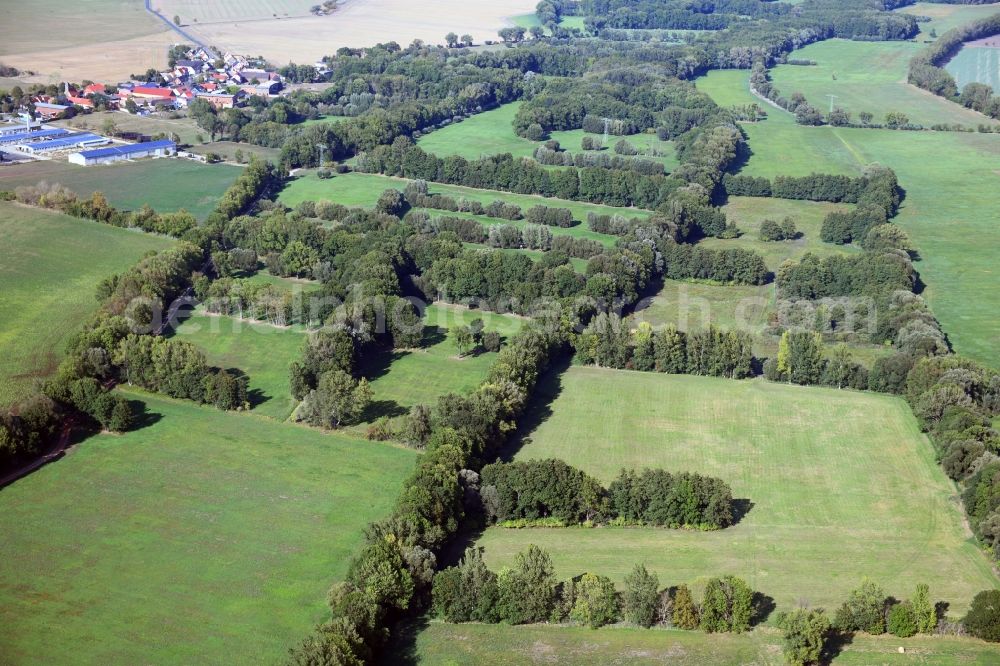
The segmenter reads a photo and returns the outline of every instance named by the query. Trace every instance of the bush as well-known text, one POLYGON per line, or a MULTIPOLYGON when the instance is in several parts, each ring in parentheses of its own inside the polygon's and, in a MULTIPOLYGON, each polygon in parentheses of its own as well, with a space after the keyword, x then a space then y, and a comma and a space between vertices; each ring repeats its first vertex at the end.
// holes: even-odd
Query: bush
POLYGON ((980 592, 974 597, 969 611, 963 621, 965 628, 974 636, 990 642, 1000 642, 1000 590, 985 590, 980 592))
POLYGON ((908 601, 904 601, 893 606, 889 609, 887 627, 889 633, 895 636, 904 638, 912 636, 917 633, 917 618, 912 604, 908 601))
POLYGON ((627 621, 642 627, 651 627, 655 622, 660 599, 658 590, 659 582, 657 576, 653 573, 648 572, 644 565, 639 564, 635 566, 632 572, 625 577, 624 614, 627 621))
POLYGON ((798 609, 789 613, 784 613, 779 616, 777 624, 783 631, 783 650, 787 663, 791 666, 801 666, 820 662, 826 642, 831 630, 830 621, 821 610, 798 609))

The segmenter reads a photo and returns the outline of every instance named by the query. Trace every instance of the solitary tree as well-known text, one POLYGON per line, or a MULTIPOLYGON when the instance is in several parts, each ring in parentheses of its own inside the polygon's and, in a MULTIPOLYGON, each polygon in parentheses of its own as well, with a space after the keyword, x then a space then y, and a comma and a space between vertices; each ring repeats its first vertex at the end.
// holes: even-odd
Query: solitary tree
POLYGON ((473 335, 470 329, 465 326, 458 326, 453 335, 454 343, 459 352, 459 356, 464 356, 473 343, 473 335))
POLYGON ((461 43, 470 48, 473 44, 473 37, 469 34, 463 34, 461 37, 461 43))
POLYGON ((457 34, 453 32, 448 32, 445 37, 445 40, 448 47, 454 47, 458 45, 458 41, 459 39, 457 34))
POLYGON ((576 587, 576 598, 570 614, 571 618, 594 629, 617 620, 618 614, 618 604, 614 586, 609 578, 591 573, 585 573, 576 587))
POLYGON ((930 597, 928 584, 923 583, 918 583, 914 595, 911 601, 917 624, 917 632, 925 634, 929 634, 933 633, 937 625, 937 615, 935 607, 930 597))

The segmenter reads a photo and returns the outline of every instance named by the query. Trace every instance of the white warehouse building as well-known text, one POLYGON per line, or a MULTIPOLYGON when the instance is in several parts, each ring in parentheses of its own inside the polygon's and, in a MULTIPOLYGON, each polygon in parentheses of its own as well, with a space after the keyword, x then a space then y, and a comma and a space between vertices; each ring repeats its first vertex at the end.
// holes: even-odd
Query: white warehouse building
POLYGON ((175 142, 167 140, 114 146, 92 150, 87 150, 71 154, 67 160, 71 163, 86 166, 111 163, 119 161, 135 159, 146 157, 161 157, 176 154, 177 147, 175 142))

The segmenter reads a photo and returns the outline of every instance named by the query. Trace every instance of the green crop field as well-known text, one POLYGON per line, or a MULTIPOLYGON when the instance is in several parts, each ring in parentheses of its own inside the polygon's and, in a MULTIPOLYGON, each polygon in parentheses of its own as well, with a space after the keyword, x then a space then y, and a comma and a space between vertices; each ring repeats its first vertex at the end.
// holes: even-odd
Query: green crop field
POLYGON ((289 416, 297 403, 291 396, 289 384, 289 365, 300 358, 305 336, 303 329, 298 326, 284 328, 261 324, 226 316, 217 316, 197 312, 178 325, 174 334, 180 340, 192 343, 205 351, 210 364, 227 369, 235 368, 244 372, 249 376, 250 402, 255 413, 281 420, 289 416))
MULTIPOLYGON (((545 142, 534 142, 515 135, 512 124, 521 102, 513 102, 479 114, 422 136, 418 141, 418 145, 425 150, 438 156, 459 155, 468 159, 477 159, 483 156, 508 153, 516 157, 532 157, 536 148, 545 142)), ((624 137, 610 136, 606 150, 611 151, 616 142, 624 138, 643 153, 653 150, 663 155, 655 158, 670 170, 678 165, 672 142, 659 140, 655 134, 636 134, 624 137)), ((559 142, 562 148, 574 154, 581 152, 581 139, 586 136, 601 140, 601 134, 587 134, 582 130, 552 131, 550 138, 559 142)))
POLYGON ((99 305, 94 294, 101 280, 132 265, 148 251, 166 249, 173 240, 77 219, 53 212, 0 201, 0 303, 0 406, 25 396, 37 380, 54 371, 67 340, 99 305))
POLYGON ((361 546, 365 524, 386 514, 416 457, 412 451, 201 406, 137 393, 124 394, 145 404, 144 426, 123 436, 99 435, 86 440, 62 459, 0 491, 0 531, 4 536, 4 556, 0 561, 0 654, 13 663, 248 663, 276 663, 324 616, 326 588, 345 574, 350 556, 361 546))
POLYGON ((991 86, 995 92, 1000 89, 1000 49, 989 47, 963 47, 947 64, 945 68, 954 78, 960 90, 969 83, 976 82, 983 83, 991 86))
POLYGON ((957 490, 936 464, 932 449, 903 400, 891 396, 747 381, 573 367, 544 387, 556 398, 543 408, 548 416, 530 433, 517 459, 560 458, 609 483, 623 467, 653 467, 715 475, 732 485, 734 497, 752 503, 749 510, 736 526, 712 532, 643 528, 488 529, 479 541, 493 566, 507 564, 530 542, 550 552, 559 577, 571 577, 590 570, 620 581, 637 562, 657 571, 662 585, 702 582, 711 575, 738 574, 786 609, 802 601, 831 609, 865 576, 871 577, 900 599, 910 594, 917 582, 928 582, 935 598, 949 602, 951 615, 962 614, 977 591, 1000 584, 988 561, 963 526, 961 513, 953 498, 957 490))
POLYGON ((899 111, 905 113, 911 122, 927 126, 939 123, 958 123, 974 128, 980 124, 996 124, 986 116, 955 104, 906 83, 908 62, 924 45, 907 42, 865 42, 834 39, 811 44, 794 52, 792 57, 816 61, 816 66, 779 65, 770 72, 775 85, 786 98, 801 91, 812 105, 825 112, 829 109, 830 100, 826 95, 836 95, 833 104, 849 111, 856 120, 859 112, 866 111, 873 113, 876 122, 882 122, 887 111, 899 111))
MULTIPOLYGON (((801 175, 817 172, 858 175, 867 164, 877 162, 894 168, 907 195, 895 221, 909 233, 922 257, 916 266, 926 287, 923 294, 942 323, 956 351, 994 365, 1000 365, 1000 335, 994 313, 1000 310, 1000 279, 996 271, 992 248, 1000 245, 1000 200, 996 164, 1000 154, 1000 136, 993 134, 941 132, 902 132, 887 130, 800 126, 791 121, 789 114, 771 109, 767 121, 743 124, 753 156, 742 172, 756 176, 801 175)), ((728 71, 701 78, 697 85, 718 100, 747 99, 747 73, 728 71)))
MULTIPOLYGON (((622 627, 606 627, 596 631, 584 627, 535 625, 523 626, 468 624, 456 625, 435 621, 422 628, 406 627, 393 645, 393 656, 429 666, 463 664, 502 666, 543 663, 603 666, 610 664, 669 664, 673 666, 700 666, 704 664, 752 664, 760 666, 781 666, 786 663, 781 653, 782 639, 777 629, 761 628, 747 634, 706 634, 702 632, 661 629, 648 630, 622 627)), ((838 666, 904 665, 913 664, 949 666, 959 664, 991 664, 996 662, 997 649, 978 640, 948 636, 919 636, 905 639, 854 635, 832 662, 838 666)))
POLYGON ((220 164, 208 165, 185 159, 148 159, 134 162, 84 167, 61 161, 39 161, 0 169, 0 190, 12 190, 21 185, 35 185, 42 181, 64 185, 85 198, 95 191, 102 191, 112 205, 125 209, 136 209, 147 203, 158 212, 173 212, 183 208, 200 218, 206 217, 215 207, 220 197, 242 171, 241 167, 220 164))
POLYGON ((479 386, 496 356, 495 352, 470 353, 460 358, 450 331, 456 326, 467 325, 477 318, 483 319, 485 331, 497 331, 506 339, 520 328, 522 320, 517 317, 470 309, 454 305, 436 303, 427 307, 425 314, 424 348, 414 350, 393 350, 380 353, 362 363, 361 372, 370 379, 375 403, 366 416, 369 421, 384 415, 401 415, 417 404, 434 405, 439 396, 449 393, 468 394, 479 386))
POLYGON ((821 242, 820 231, 823 219, 829 212, 849 210, 854 207, 823 202, 814 202, 767 198, 745 197, 731 197, 723 209, 728 219, 736 223, 742 235, 736 239, 706 238, 700 242, 706 246, 716 248, 742 248, 756 251, 763 256, 769 269, 775 271, 785 259, 797 259, 807 252, 822 256, 856 252, 858 248, 851 246, 840 246, 821 242), (761 241, 758 236, 761 223, 767 218, 780 223, 785 217, 792 217, 801 237, 790 241, 761 241))

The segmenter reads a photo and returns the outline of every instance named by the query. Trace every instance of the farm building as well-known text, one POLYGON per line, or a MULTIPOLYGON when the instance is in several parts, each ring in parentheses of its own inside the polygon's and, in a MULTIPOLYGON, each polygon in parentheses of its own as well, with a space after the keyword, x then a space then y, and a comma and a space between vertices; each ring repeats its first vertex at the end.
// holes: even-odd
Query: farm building
POLYGON ((70 134, 68 130, 57 128, 51 128, 41 129, 34 131, 25 131, 23 125, 20 132, 11 132, 0 135, 0 145, 5 145, 18 144, 27 141, 33 141, 41 139, 52 139, 58 137, 63 137, 70 134))
MULTIPOLYGON (((59 150, 65 150, 77 148, 88 148, 109 143, 108 139, 92 133, 84 133, 70 134, 40 141, 16 145, 15 149, 21 152, 33 155, 59 150)), ((39 134, 39 131, 32 134, 39 134)))
POLYGON ((65 111, 70 108, 69 106, 60 104, 41 102, 35 102, 34 104, 36 113, 40 115, 44 119, 48 120, 62 117, 65 111))
POLYGON ((168 140, 160 140, 149 142, 115 146, 83 151, 71 154, 67 160, 71 163, 86 166, 101 164, 107 164, 119 161, 151 157, 161 157, 176 153, 176 143, 168 140))
POLYGON ((4 126, 0 126, 0 137, 2 137, 13 134, 18 134, 42 129, 42 125, 41 122, 35 122, 25 123, 12 124, 8 124, 4 126))

